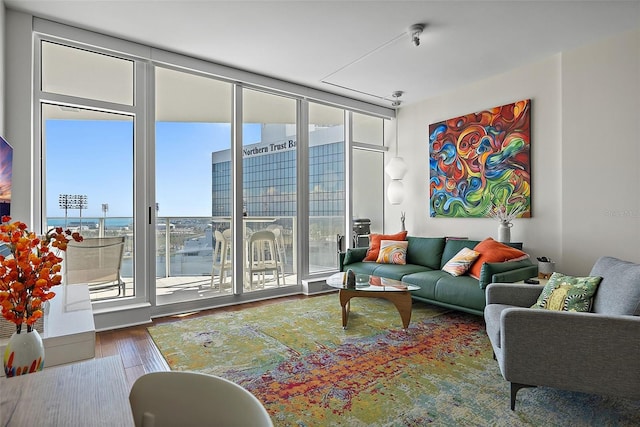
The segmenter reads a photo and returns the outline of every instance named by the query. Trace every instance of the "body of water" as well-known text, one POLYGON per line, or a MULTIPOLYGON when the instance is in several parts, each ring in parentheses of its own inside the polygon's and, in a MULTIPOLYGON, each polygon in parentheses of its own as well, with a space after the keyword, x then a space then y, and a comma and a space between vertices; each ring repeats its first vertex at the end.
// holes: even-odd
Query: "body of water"
POLYGON ((100 221, 104 221, 107 229, 112 228, 117 228, 132 227, 133 222, 132 218, 115 217, 113 218, 101 218, 89 217, 80 219, 76 217, 72 218, 51 218, 47 218, 47 223, 48 227, 79 227, 81 223, 83 227, 87 227, 90 229, 97 229, 100 221))

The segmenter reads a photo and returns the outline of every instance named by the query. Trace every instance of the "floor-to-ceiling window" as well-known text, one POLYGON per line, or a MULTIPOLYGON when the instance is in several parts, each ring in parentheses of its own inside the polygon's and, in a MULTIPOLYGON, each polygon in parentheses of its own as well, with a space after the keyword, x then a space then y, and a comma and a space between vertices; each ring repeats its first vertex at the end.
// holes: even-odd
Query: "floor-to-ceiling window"
POLYGON ((233 264, 228 239, 224 238, 232 224, 230 205, 232 195, 228 190, 231 177, 229 152, 231 147, 231 84, 215 79, 160 67, 155 67, 155 191, 156 301, 158 305, 189 301, 231 293, 233 264))
POLYGON ((297 179, 296 156, 297 132, 296 103, 295 99, 255 90, 245 89, 242 93, 243 116, 242 135, 242 190, 244 218, 243 227, 245 273, 244 286, 247 291, 298 284, 295 246, 297 225, 297 179), (274 239, 274 243, 256 241, 262 237, 274 239))
MULTIPOLYGON (((370 221, 370 232, 375 233, 382 233, 384 224, 384 177, 382 172, 384 167, 384 119, 362 114, 354 113, 352 122, 353 148, 352 175, 353 179, 352 184, 353 219, 365 219, 370 221)), ((362 240, 356 244, 367 244, 366 240, 362 240)))
MULTIPOLYGON (((126 291, 120 294, 116 287, 91 293, 102 314, 125 307, 129 312, 145 306, 152 316, 265 297, 295 292, 304 277, 325 275, 337 268, 337 241, 354 212, 366 212, 376 227, 382 227, 382 185, 383 119, 336 106, 332 96, 332 106, 311 100, 293 84, 288 94, 239 82, 234 70, 174 55, 155 54, 152 60, 147 48, 104 37, 105 49, 97 47, 102 36, 93 37, 90 44, 74 41, 75 30, 60 25, 60 36, 38 34, 35 39, 36 81, 41 82, 35 93, 36 134, 41 136, 35 156, 42 161, 34 179, 36 193, 42 197, 43 226, 62 223, 81 229, 87 237, 123 236, 126 241, 120 269, 126 291), (252 238, 266 235, 269 242, 256 244, 252 238), (380 178, 380 195, 373 189, 380 178), (356 177, 350 181, 351 163, 356 177)), ((117 323, 122 311, 107 320, 117 323)), ((80 41, 86 33, 78 32, 80 41)))
POLYGON ((337 269, 338 260, 338 240, 343 238, 345 234, 344 226, 345 222, 345 133, 344 122, 345 110, 316 103, 309 103, 308 162, 309 166, 308 175, 309 197, 308 220, 308 238, 309 244, 308 259, 309 273, 313 274, 337 269))
POLYGON ((106 237, 124 236, 124 245, 119 270, 124 287, 117 283, 113 287, 103 283, 92 287, 91 298, 96 301, 135 297, 136 292, 134 269, 134 128, 135 124, 134 103, 134 65, 132 61, 50 42, 43 41, 38 45, 41 60, 40 115, 42 174, 44 230, 59 225, 81 233, 86 243, 97 242, 106 237))

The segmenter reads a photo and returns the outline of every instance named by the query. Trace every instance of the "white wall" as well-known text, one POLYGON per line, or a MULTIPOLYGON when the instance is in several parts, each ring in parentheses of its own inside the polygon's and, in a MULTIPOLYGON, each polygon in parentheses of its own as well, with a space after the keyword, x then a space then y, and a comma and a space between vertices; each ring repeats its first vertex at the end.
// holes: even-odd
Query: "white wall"
MULTIPOLYGON (((560 139, 561 135, 560 74, 560 56, 555 56, 540 63, 513 71, 478 82, 450 93, 402 108, 399 115, 400 138, 400 151, 410 167, 405 180, 405 202, 399 208, 406 211, 407 228, 410 235, 431 236, 464 236, 479 240, 489 237, 497 238, 498 221, 488 218, 429 218, 429 166, 428 125, 441 120, 528 98, 532 99, 532 133, 531 155, 532 219, 516 219, 511 230, 512 240, 524 242, 527 251, 555 258, 559 257, 561 213, 553 207, 560 205, 560 139), (555 188, 552 192, 546 188, 555 188)), ((394 223, 395 215, 391 214, 386 216, 394 223)), ((387 232, 394 231, 392 226, 387 232)))
POLYGON ((562 206, 564 223, 562 237, 564 250, 563 263, 580 271, 586 270, 598 256, 606 254, 640 263, 640 29, 579 49, 565 53, 562 59, 563 140, 562 149, 563 191, 562 206))
POLYGON ((33 127, 32 122, 31 93, 31 73, 24 70, 31 70, 32 36, 32 16, 12 10, 5 10, 6 34, 12 34, 5 47, 5 99, 5 138, 14 147, 13 158, 11 215, 13 219, 22 221, 30 225, 34 224, 32 208, 33 200, 32 192, 33 184, 33 162, 38 160, 33 159, 31 134, 33 127))
POLYGON ((435 98, 401 108, 399 115, 400 135, 400 154, 408 163, 410 171, 405 178, 405 202, 398 206, 387 206, 385 232, 396 232, 400 211, 406 211, 408 234, 423 236, 465 236, 476 239, 497 236, 498 223, 494 219, 429 218, 428 124, 460 115, 528 98, 532 99, 531 187, 532 191, 532 219, 515 219, 511 240, 524 242, 525 250, 535 257, 545 255, 556 261, 558 270, 570 274, 587 274, 596 258, 602 255, 612 255, 640 263, 639 198, 637 188, 639 181, 638 127, 640 63, 639 34, 635 32, 574 51, 559 54, 540 62, 501 74, 435 98), (611 220, 612 212, 623 212, 624 221, 611 220), (607 150, 604 143, 607 139, 612 145, 607 150), (616 159, 604 160, 615 153, 616 159), (604 115, 601 106, 609 109, 604 115))

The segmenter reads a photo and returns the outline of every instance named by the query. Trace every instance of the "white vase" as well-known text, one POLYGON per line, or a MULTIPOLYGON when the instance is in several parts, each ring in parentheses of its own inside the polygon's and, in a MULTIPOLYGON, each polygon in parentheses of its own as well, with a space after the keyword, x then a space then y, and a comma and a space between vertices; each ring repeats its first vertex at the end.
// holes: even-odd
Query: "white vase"
POLYGON ((17 376, 42 370, 44 366, 44 347, 42 339, 37 330, 33 329, 32 331, 27 332, 23 330, 21 333, 14 332, 7 343, 4 354, 4 364, 5 376, 10 377, 17 376))
POLYGON ((498 235, 498 241, 504 243, 509 243, 511 238, 510 233, 510 229, 513 225, 512 223, 508 222, 501 221, 499 226, 498 235))

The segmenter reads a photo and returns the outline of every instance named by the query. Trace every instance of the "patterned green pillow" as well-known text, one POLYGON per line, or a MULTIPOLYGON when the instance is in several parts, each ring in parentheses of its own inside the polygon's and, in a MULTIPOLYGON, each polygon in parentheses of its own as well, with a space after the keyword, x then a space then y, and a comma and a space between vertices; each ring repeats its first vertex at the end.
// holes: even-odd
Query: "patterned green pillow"
POLYGON ((537 308, 562 311, 589 312, 591 308, 592 299, 602 278, 600 277, 577 277, 567 276, 560 273, 554 272, 545 286, 537 301, 531 308, 537 308))

